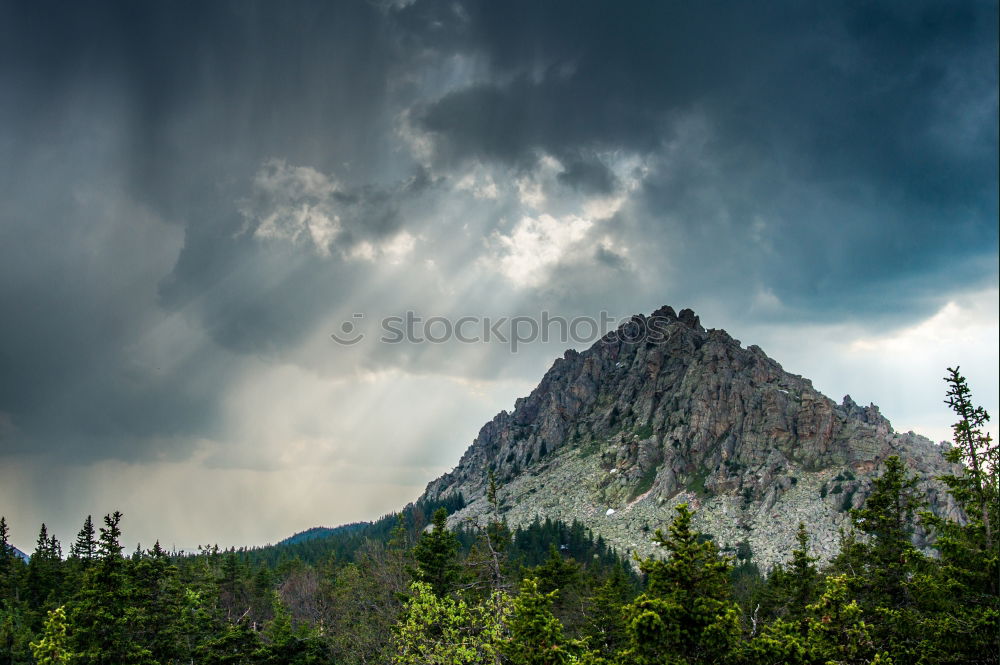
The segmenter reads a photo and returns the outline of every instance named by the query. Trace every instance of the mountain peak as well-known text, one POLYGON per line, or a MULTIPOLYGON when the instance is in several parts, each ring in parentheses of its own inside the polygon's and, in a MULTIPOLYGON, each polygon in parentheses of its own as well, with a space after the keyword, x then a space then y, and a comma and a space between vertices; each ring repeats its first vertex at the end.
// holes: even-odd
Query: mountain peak
MULTIPOLYGON (((886 456, 900 455, 912 470, 928 480, 949 470, 939 446, 915 434, 898 435, 874 404, 861 408, 847 395, 840 405, 815 390, 809 380, 787 372, 756 345, 745 348, 724 330, 703 328, 695 312, 663 306, 647 317, 639 314, 583 352, 569 351, 556 360, 530 395, 517 399, 513 412, 502 411, 483 427, 455 469, 429 484, 424 497, 432 500, 460 491, 470 503, 451 520, 480 519, 485 509, 485 479, 491 470, 501 484, 502 507, 512 525, 531 521, 537 515, 567 520, 580 519, 620 549, 645 555, 654 550, 649 534, 670 522, 673 506, 685 500, 697 508, 696 522, 724 548, 750 542, 758 563, 769 566, 781 560, 794 542, 794 531, 801 520, 812 531, 820 554, 826 559, 836 552, 838 531, 849 523, 849 509, 860 505, 886 456)), ((946 515, 957 511, 946 493, 935 491, 933 509, 946 515)))

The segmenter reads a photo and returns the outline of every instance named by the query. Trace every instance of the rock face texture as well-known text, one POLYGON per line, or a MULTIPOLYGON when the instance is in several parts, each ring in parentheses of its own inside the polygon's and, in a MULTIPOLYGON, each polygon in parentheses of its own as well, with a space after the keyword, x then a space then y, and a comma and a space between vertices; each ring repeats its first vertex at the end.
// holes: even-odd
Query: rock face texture
POLYGON ((695 523, 724 549, 748 542, 758 565, 765 569, 788 558, 798 523, 803 521, 813 536, 813 548, 825 559, 836 554, 840 531, 850 524, 848 508, 860 506, 886 457, 897 454, 920 478, 935 513, 958 516, 957 508, 934 477, 955 470, 943 459, 941 446, 913 433, 897 434, 873 404, 863 408, 846 396, 840 405, 816 391, 809 380, 786 372, 757 346, 744 347, 722 330, 706 330, 692 311, 663 307, 648 317, 639 315, 583 352, 569 351, 553 365, 529 396, 517 400, 513 413, 502 412, 484 426, 455 469, 428 484, 424 498, 436 498, 462 491, 469 505, 451 517, 452 522, 485 519, 484 489, 491 469, 501 485, 501 508, 512 525, 529 522, 537 516, 582 521, 622 552, 653 553, 652 533, 672 520, 676 503, 687 502, 696 510, 695 523))

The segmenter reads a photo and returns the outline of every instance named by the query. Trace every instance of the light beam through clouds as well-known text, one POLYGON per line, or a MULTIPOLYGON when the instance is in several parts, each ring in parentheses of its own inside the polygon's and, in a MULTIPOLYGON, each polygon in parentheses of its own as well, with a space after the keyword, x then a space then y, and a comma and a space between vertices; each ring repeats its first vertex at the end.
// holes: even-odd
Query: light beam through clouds
POLYGON ((998 267, 997 4, 936 2, 711 4, 414 0, 400 3, 301 2, 288 4, 11 3, 0 4, 0 443, 0 506, 23 549, 44 519, 65 543, 86 515, 123 509, 127 539, 183 545, 264 543, 313 525, 368 519, 400 507, 457 458, 483 422, 532 388, 565 345, 446 344, 337 346, 330 337, 347 320, 376 329, 380 318, 414 311, 425 317, 625 316, 667 305, 695 308, 705 323, 754 344, 831 396, 878 403, 896 426, 943 438, 952 419, 941 399, 945 366, 961 364, 978 399, 997 417, 998 267))

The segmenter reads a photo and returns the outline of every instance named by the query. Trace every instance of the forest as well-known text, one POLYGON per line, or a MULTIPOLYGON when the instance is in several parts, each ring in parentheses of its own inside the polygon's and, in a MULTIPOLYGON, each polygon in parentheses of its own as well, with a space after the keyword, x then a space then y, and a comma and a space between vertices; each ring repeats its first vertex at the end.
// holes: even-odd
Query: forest
POLYGON ((417 503, 384 518, 262 548, 222 550, 208 546, 191 555, 164 551, 158 544, 128 554, 122 544, 122 514, 114 511, 97 524, 89 517, 67 550, 42 524, 31 560, 25 563, 8 542, 8 522, 0 518, 0 665, 33 663, 95 665, 252 664, 559 665, 572 663, 630 665, 724 663, 742 664, 1000 663, 999 448, 983 429, 990 416, 973 402, 965 378, 949 369, 947 401, 957 417, 949 460, 962 466, 959 473, 939 478, 966 514, 961 523, 930 514, 903 459, 889 457, 863 506, 851 512, 853 529, 843 534, 839 555, 823 565, 811 552, 807 525, 799 525, 798 542, 785 563, 765 572, 758 568, 746 543, 730 555, 693 528, 688 505, 678 505, 670 528, 653 536, 664 555, 634 562, 613 551, 582 524, 539 519, 526 526, 511 529, 499 513, 496 482, 490 477, 488 499, 494 510, 487 522, 448 529, 446 518, 465 504, 460 495, 437 504, 417 503), (914 528, 930 537, 934 549, 923 551, 912 545, 914 528))

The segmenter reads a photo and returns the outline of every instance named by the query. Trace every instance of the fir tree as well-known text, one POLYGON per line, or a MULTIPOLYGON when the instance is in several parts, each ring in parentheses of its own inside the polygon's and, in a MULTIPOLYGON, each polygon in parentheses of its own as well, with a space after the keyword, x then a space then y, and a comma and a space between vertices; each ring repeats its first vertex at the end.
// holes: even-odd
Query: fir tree
POLYGON ((183 638, 180 634, 180 623, 184 598, 183 589, 178 578, 179 572, 176 565, 172 563, 157 541, 152 549, 143 554, 128 567, 130 592, 130 603, 133 609, 135 639, 147 647, 158 662, 172 662, 182 655, 183 638))
POLYGON ((572 662, 574 650, 579 650, 579 646, 575 649, 563 636, 563 626, 551 612, 552 602, 558 591, 542 592, 537 578, 529 578, 523 581, 520 592, 513 602, 513 609, 509 624, 510 638, 505 642, 503 650, 512 665, 563 665, 572 662))
POLYGON ((72 629, 72 645, 80 665, 146 665, 153 662, 151 652, 139 643, 136 636, 140 631, 138 616, 134 610, 127 563, 122 554, 120 522, 123 514, 116 511, 104 517, 105 526, 101 527, 98 548, 99 558, 95 565, 86 573, 83 586, 70 606, 69 618, 72 629))
POLYGON ((48 533, 46 525, 42 523, 34 551, 28 563, 25 581, 26 599, 37 618, 33 622, 34 627, 40 627, 49 609, 55 609, 55 597, 59 596, 61 573, 58 541, 48 533))
POLYGON ((833 663, 845 665, 867 665, 871 663, 890 663, 885 654, 876 654, 869 627, 862 619, 862 610, 856 601, 849 599, 847 576, 827 577, 824 593, 818 601, 806 609, 809 613, 806 646, 809 663, 833 663))
POLYGON ((764 614, 799 622, 804 618, 807 605, 815 602, 821 582, 820 574, 815 564, 818 559, 809 553, 809 536, 804 524, 800 522, 796 534, 797 547, 791 552, 791 559, 783 565, 776 566, 769 576, 762 594, 761 603, 764 607, 764 614))
POLYGON ((667 536, 657 530, 655 541, 669 552, 668 560, 646 559, 640 567, 648 577, 647 590, 625 609, 628 641, 623 660, 634 665, 661 665, 665 662, 682 663, 723 662, 731 658, 740 637, 738 610, 730 598, 729 576, 730 562, 721 557, 711 540, 703 540, 691 527, 691 513, 686 504, 680 504, 667 536))
POLYGON ((849 542, 839 557, 840 567, 847 562, 855 572, 865 571, 856 580, 864 590, 867 602, 890 607, 899 607, 907 604, 912 600, 905 583, 908 577, 923 561, 923 556, 912 544, 914 516, 922 501, 916 489, 917 479, 907 474, 898 455, 886 459, 884 473, 874 480, 872 490, 862 508, 852 511, 855 528, 867 536, 867 540, 849 542))
POLYGON ((13 578, 16 570, 15 566, 19 563, 19 558, 15 555, 13 547, 9 541, 9 528, 5 517, 0 516, 0 598, 6 598, 12 595, 14 584, 13 578))
POLYGON ((259 635, 244 617, 234 623, 227 624, 223 631, 199 646, 196 650, 194 662, 204 665, 260 665, 260 653, 263 646, 259 635))
POLYGON ((614 566, 602 585, 597 590, 590 602, 591 610, 585 630, 590 645, 602 656, 608 658, 624 647, 626 642, 626 630, 624 616, 624 608, 634 594, 628 575, 621 566, 614 566))
POLYGON ((81 529, 78 534, 75 542, 71 547, 70 556, 87 562, 93 560, 97 554, 97 544, 95 528, 93 523, 92 516, 88 514, 81 529))
POLYGON ((454 534, 446 528, 447 512, 442 506, 433 515, 433 529, 429 532, 424 532, 413 549, 412 556, 416 563, 414 574, 416 580, 429 584, 432 590, 437 596, 442 597, 454 589, 460 577, 460 566, 458 561, 459 543, 454 534))
POLYGON ((949 386, 946 402, 960 418, 953 426, 955 448, 948 452, 950 461, 964 463, 967 472, 961 476, 949 476, 947 480, 953 495, 966 506, 968 515, 981 521, 987 549, 994 549, 994 529, 1000 497, 1000 448, 982 429, 989 420, 989 414, 980 406, 973 406, 967 381, 956 368, 948 368, 949 375, 945 379, 949 386))

